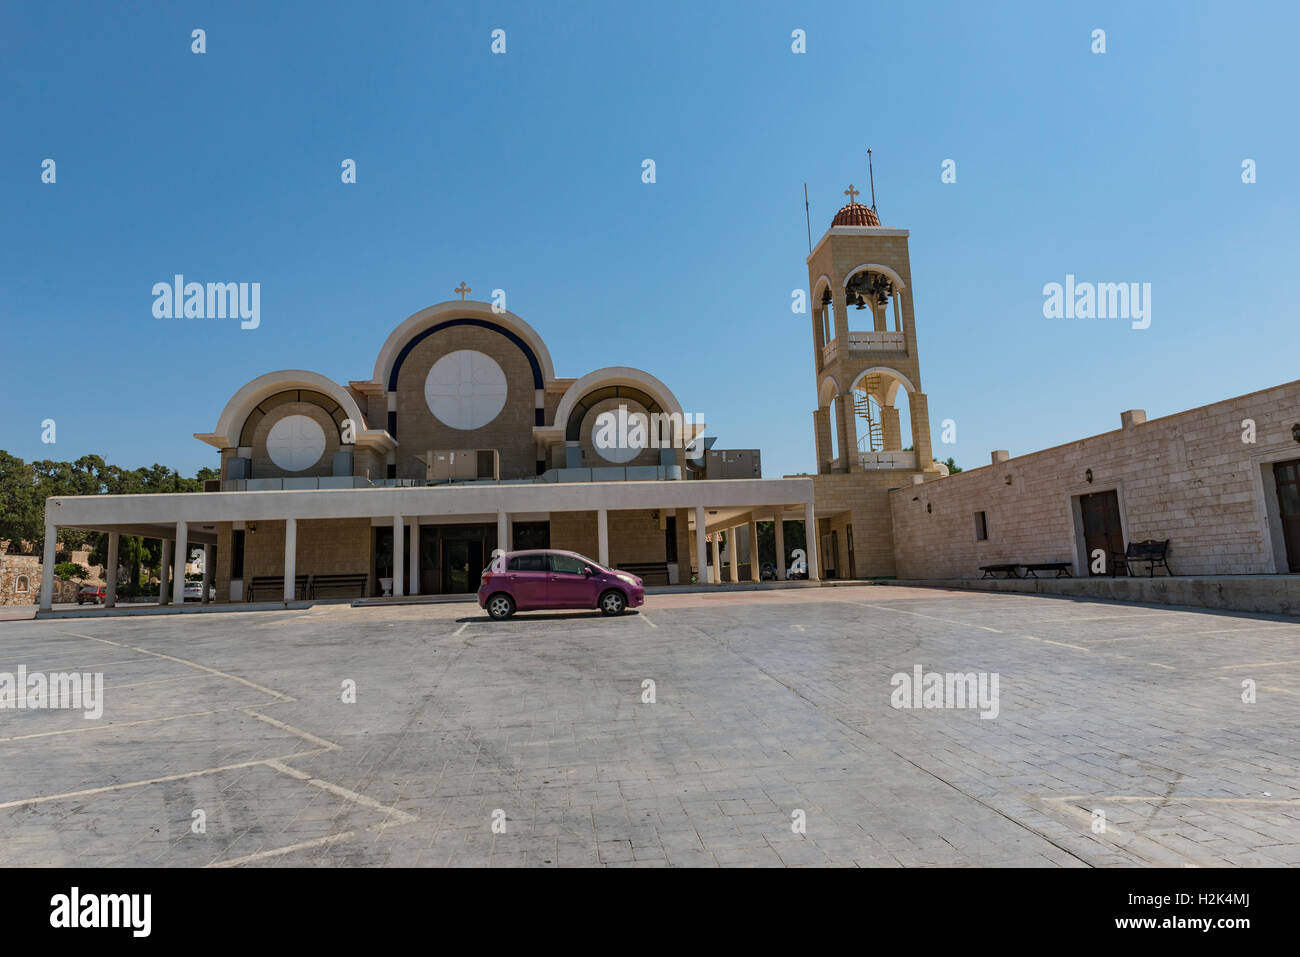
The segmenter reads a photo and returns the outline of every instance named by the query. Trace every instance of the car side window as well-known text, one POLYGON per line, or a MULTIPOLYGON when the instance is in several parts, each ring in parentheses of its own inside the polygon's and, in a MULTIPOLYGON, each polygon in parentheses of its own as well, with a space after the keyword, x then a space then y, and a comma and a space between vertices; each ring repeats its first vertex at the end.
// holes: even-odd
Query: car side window
POLYGON ((508 571, 521 572, 543 572, 547 571, 546 555, 518 555, 509 560, 508 571))
POLYGON ((573 556, 554 554, 550 557, 552 561, 552 571, 556 573, 578 575, 582 575, 585 568, 590 567, 586 562, 573 556))

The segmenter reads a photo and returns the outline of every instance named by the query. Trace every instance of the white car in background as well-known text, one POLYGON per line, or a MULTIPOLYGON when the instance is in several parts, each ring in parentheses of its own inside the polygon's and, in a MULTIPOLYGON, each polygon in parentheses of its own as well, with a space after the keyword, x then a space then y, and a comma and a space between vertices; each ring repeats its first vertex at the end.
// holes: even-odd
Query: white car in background
MULTIPOLYGON (((202 597, 202 583, 199 581, 186 581, 184 585, 184 590, 183 594, 185 600, 194 600, 199 601, 202 597)), ((210 585, 209 588, 209 600, 215 600, 215 587, 210 585)))

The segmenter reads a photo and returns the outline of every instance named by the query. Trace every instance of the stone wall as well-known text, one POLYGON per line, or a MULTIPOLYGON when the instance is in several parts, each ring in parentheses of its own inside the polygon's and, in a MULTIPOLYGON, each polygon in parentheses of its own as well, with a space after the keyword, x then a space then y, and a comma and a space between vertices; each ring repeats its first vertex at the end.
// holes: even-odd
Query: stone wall
POLYGON ((833 567, 838 577, 847 578, 850 573, 847 526, 851 524, 853 530, 855 578, 895 577, 895 551, 890 513, 890 488, 911 487, 913 473, 880 470, 814 475, 816 510, 823 531, 836 531, 838 553, 830 563, 819 551, 819 570, 823 575, 833 567))
POLYGON ((1087 573, 1078 496, 1110 490, 1117 491, 1125 541, 1170 539, 1169 562, 1177 575, 1260 574, 1286 570, 1271 464, 1300 457, 1300 445, 1291 434, 1300 417, 1299 381, 1146 422, 1142 414, 1126 413, 1121 429, 889 493, 897 576, 908 579, 978 578, 979 566, 993 563, 1071 561, 1076 576, 1087 573), (987 514, 987 541, 975 541, 975 512, 987 514), (1246 419, 1254 420, 1255 442, 1242 441, 1246 419))
POLYGON ((0 553, 0 605, 36 605, 39 598, 42 568, 39 557, 34 555, 0 553))
MULTIPOLYGON (((297 526, 296 574, 366 574, 372 578, 372 533, 369 519, 300 520, 297 526)), ((245 597, 252 577, 284 575, 285 521, 257 521, 255 531, 245 530, 243 587, 245 597)), ((214 574, 217 602, 230 601, 233 527, 227 522, 219 527, 216 568, 214 574)), ((279 593, 274 596, 256 595, 257 599, 279 600, 279 593)), ((373 593, 373 581, 369 580, 365 594, 373 593)), ((337 597, 342 592, 331 592, 328 597, 337 597)))
MULTIPOLYGON (((397 477, 424 481, 425 465, 418 457, 430 450, 473 449, 495 449, 499 451, 501 479, 533 478, 536 474, 537 448, 532 432, 535 422, 536 391, 530 364, 521 349, 499 332, 472 326, 455 326, 429 335, 412 348, 401 367, 397 381, 397 438, 400 444, 396 454, 397 477), (424 391, 429 370, 442 356, 461 350, 473 350, 489 356, 499 365, 507 381, 507 399, 499 414, 485 426, 472 430, 452 429, 438 420, 431 412, 424 391)), ((379 426, 385 428, 386 413, 379 426)))
MULTIPOLYGON (((608 512, 609 564, 666 562, 666 535, 654 510, 641 510, 617 510, 608 512)), ((598 561, 597 512, 552 513, 550 517, 550 542, 552 548, 577 552, 598 561)), ((688 513, 680 511, 678 523, 678 558, 689 564, 690 555, 688 537, 681 532, 688 513)))

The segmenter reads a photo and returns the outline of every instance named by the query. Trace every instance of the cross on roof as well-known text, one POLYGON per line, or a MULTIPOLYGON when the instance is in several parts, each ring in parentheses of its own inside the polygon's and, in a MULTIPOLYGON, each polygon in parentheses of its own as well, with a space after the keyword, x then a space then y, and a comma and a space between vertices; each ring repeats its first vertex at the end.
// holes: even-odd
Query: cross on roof
POLYGON ((856 203, 856 195, 860 195, 860 191, 857 191, 851 183, 850 187, 843 193, 850 197, 850 203, 856 203))
POLYGON ((460 295, 460 298, 464 301, 466 297, 472 290, 471 288, 467 287, 464 281, 462 281, 459 288, 454 289, 453 292, 460 295))

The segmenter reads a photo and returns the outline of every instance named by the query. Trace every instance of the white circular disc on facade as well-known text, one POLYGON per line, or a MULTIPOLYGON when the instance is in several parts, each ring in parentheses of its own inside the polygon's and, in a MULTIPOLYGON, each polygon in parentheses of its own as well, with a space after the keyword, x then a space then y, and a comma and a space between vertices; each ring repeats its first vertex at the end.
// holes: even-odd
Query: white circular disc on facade
POLYGON ((624 416, 620 417, 618 409, 612 409, 592 417, 591 442, 598 455, 610 463, 620 465, 633 461, 648 445, 648 416, 631 410, 624 416))
POLYGON ((425 394, 429 409, 439 421, 453 429, 470 430, 481 428, 494 420, 505 405, 508 389, 504 372, 491 357, 473 350, 461 350, 445 355, 432 366, 426 379, 425 394))
POLYGON ((302 471, 316 464, 320 459, 326 447, 326 438, 324 430, 315 420, 305 415, 293 414, 285 417, 274 424, 267 436, 267 452, 273 463, 285 471, 302 471))

